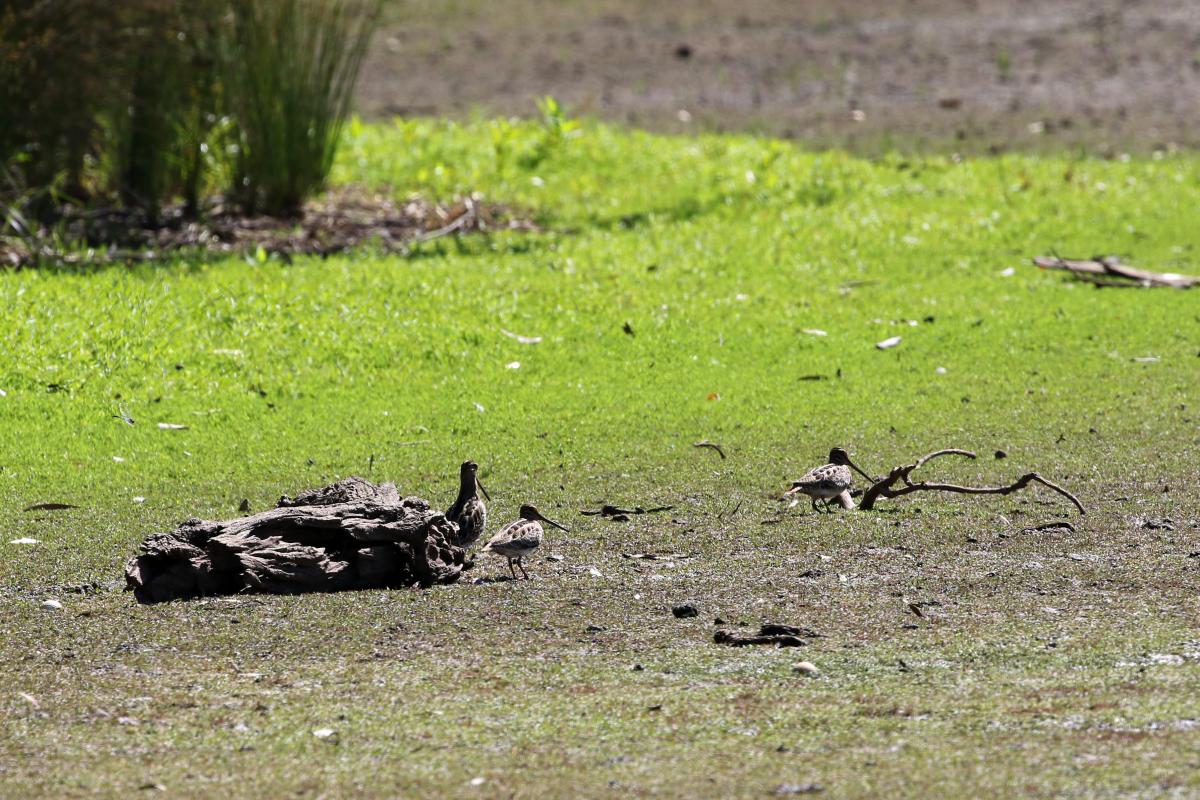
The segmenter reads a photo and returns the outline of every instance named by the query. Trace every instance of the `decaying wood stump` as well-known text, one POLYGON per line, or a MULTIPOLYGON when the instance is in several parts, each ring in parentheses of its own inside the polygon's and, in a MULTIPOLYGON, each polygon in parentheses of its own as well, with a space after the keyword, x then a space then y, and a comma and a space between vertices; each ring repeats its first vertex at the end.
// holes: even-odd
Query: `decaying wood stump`
POLYGON ((374 484, 356 476, 329 486, 280 499, 275 509, 229 521, 187 520, 173 532, 153 534, 142 543, 139 555, 130 560, 126 568, 127 586, 142 603, 243 592, 291 593, 386 587, 428 586, 455 582, 464 568, 464 550, 456 545, 457 527, 420 497, 401 498, 394 483, 374 484))

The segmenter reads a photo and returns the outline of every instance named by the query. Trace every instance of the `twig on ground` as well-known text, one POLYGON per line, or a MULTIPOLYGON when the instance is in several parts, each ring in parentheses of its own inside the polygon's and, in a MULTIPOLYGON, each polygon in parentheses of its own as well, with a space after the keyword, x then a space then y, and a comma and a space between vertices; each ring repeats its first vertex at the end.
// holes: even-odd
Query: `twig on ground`
POLYGON ((1072 532, 1076 532, 1075 526, 1069 522, 1065 521, 1055 521, 1053 522, 1043 523, 1023 528, 1022 532, 1039 532, 1060 529, 1072 532))
POLYGON ((693 443, 693 447, 700 448, 707 448, 715 450, 722 460, 726 460, 726 456, 722 448, 719 444, 706 440, 704 440, 693 443))
POLYGON ((638 506, 633 509, 624 509, 608 504, 604 504, 600 509, 594 510, 581 510, 580 513, 586 516, 600 516, 617 519, 631 515, 636 515, 656 513, 673 510, 675 506, 669 505, 649 508, 645 508, 638 506))
POLYGON ((1173 273, 1159 273, 1122 264, 1114 257, 1105 257, 1087 260, 1068 259, 1055 256, 1039 256, 1032 259, 1039 268, 1065 270, 1073 273, 1080 279, 1098 286, 1111 287, 1127 287, 1131 286, 1152 287, 1190 288, 1200 283, 1200 277, 1190 276, 1173 273), (1092 276, 1103 276, 1119 280, 1104 280, 1092 276))
POLYGON ((1081 515, 1086 513, 1084 506, 1072 493, 1035 472, 1025 474, 1008 486, 973 487, 944 483, 920 482, 914 483, 911 479, 911 473, 934 458, 947 455, 958 455, 974 459, 977 455, 970 451, 952 448, 937 451, 924 456, 912 464, 895 467, 886 477, 876 482, 864 492, 860 506, 864 510, 872 510, 878 498, 893 498, 919 491, 941 491, 954 493, 980 495, 985 494, 1007 495, 1025 488, 1031 483, 1039 483, 1064 496, 1072 502, 1081 515), (903 482, 902 486, 896 487, 897 482, 903 482))

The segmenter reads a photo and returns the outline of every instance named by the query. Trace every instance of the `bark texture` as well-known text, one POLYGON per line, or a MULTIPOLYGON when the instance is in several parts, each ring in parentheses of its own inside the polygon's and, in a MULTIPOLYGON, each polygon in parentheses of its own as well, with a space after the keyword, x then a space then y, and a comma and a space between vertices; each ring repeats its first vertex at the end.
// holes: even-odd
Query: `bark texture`
POLYGON ((247 592, 292 593, 387 587, 429 586, 456 582, 464 567, 464 550, 456 545, 457 527, 420 497, 401 498, 394 483, 374 484, 356 476, 331 485, 280 499, 275 509, 228 521, 187 520, 171 533, 156 533, 147 538, 126 567, 127 584, 139 602, 150 603, 203 596, 247 592))

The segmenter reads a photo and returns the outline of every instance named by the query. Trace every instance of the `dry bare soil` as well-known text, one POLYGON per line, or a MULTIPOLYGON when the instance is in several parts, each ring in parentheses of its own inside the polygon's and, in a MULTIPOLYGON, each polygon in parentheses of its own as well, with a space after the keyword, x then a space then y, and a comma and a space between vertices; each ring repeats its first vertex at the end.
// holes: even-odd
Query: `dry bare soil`
POLYGON ((360 85, 360 108, 369 115, 530 114, 539 95, 551 94, 578 112, 653 130, 752 130, 870 153, 892 148, 979 151, 994 149, 1052 150, 1084 146, 1093 151, 1145 151, 1172 144, 1195 145, 1200 137, 1200 7, 1190 0, 924 0, 855 2, 775 0, 591 0, 576 2, 553 0, 401 0, 391 5, 360 85))

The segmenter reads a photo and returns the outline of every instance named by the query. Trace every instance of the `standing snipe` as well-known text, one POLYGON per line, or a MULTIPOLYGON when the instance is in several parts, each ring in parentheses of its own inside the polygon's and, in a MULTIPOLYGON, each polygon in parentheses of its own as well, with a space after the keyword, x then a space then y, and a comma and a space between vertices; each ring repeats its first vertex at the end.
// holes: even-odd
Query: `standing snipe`
POLYGON ((460 468, 460 489, 456 500, 446 513, 446 517, 457 525, 459 532, 456 544, 464 548, 468 547, 481 537, 486 527, 486 508, 479 496, 480 491, 490 502, 490 497, 477 477, 478 465, 472 461, 465 461, 460 468))
POLYGON ((847 452, 840 448, 833 448, 829 455, 829 463, 813 469, 792 484, 786 495, 801 493, 810 497, 814 511, 818 511, 817 500, 823 500, 825 510, 830 510, 830 500, 847 492, 843 505, 849 498, 848 493, 852 485, 851 467, 869 481, 873 479, 851 462, 847 452))
POLYGON ((514 562, 525 578, 529 577, 522 564, 522 557, 531 553, 539 547, 544 537, 544 530, 540 523, 544 522, 565 532, 566 528, 544 517, 534 506, 526 504, 521 507, 519 519, 507 525, 484 546, 481 551, 489 551, 507 558, 510 571, 515 579, 514 562))

